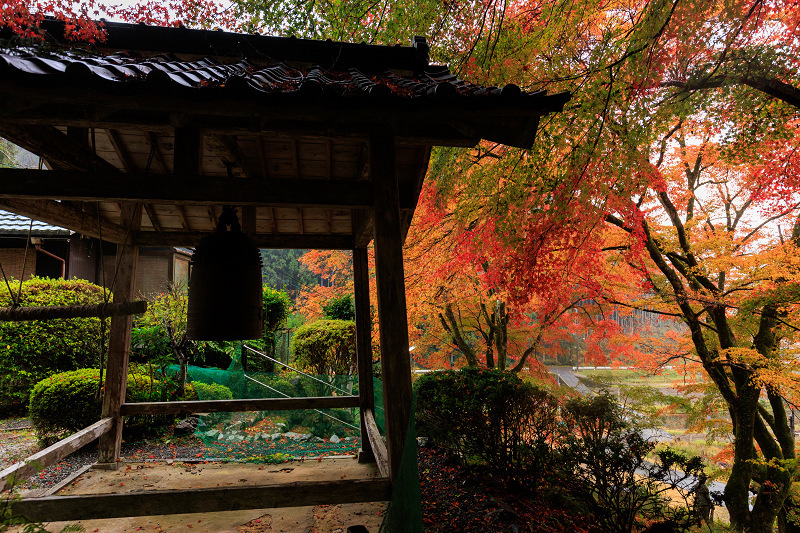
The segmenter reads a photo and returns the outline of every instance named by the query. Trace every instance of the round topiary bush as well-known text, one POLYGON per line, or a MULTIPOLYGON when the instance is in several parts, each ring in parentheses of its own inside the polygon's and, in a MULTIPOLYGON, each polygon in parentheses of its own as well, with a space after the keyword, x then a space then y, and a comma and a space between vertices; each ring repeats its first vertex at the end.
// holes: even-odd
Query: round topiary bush
MULTIPOLYGON (((80 369, 52 375, 38 382, 33 388, 30 395, 29 414, 34 428, 41 441, 51 437, 59 437, 87 427, 100 419, 102 404, 102 393, 98 398, 97 393, 100 376, 99 369, 80 369)), ((162 383, 143 374, 128 374, 126 400, 130 402, 159 400, 161 393, 162 383)), ((161 429, 172 423, 171 416, 156 416, 127 417, 124 426, 127 435, 137 435, 161 429)))
POLYGON ((233 399, 232 391, 227 387, 223 385, 214 383, 210 384, 196 381, 187 384, 184 399, 189 400, 220 400, 233 399))
POLYGON ((292 339, 291 349, 294 363, 301 369, 317 374, 355 374, 356 368, 355 324, 351 321, 335 320, 319 320, 312 323, 303 325, 297 329, 292 339))
MULTIPOLYGON (((100 320, 95 318, 57 319, 44 321, 0 322, 0 402, 6 409, 23 408, 27 405, 30 392, 35 383, 54 373, 94 366, 99 361, 100 345, 100 320)), ((103 288, 82 280, 33 278, 22 283, 20 306, 36 306, 94 304, 103 303, 103 288)), ((0 306, 9 306, 13 303, 5 283, 0 283, 0 306)), ((10 283, 16 294, 17 284, 10 283)))

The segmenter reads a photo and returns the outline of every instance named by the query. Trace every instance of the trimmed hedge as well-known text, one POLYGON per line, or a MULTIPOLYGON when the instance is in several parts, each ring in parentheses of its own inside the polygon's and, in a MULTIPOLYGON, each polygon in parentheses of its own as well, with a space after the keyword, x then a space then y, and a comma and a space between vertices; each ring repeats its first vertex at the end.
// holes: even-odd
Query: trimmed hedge
MULTIPOLYGON (((41 321, 9 322, 0 322, 0 402, 7 410, 27 406, 31 390, 36 383, 54 373, 98 365, 100 348, 100 320, 95 318, 78 318, 41 321)), ((34 306, 94 304, 103 303, 103 291, 101 287, 82 280, 34 278, 22 283, 21 306, 34 306)), ((12 306, 12 301, 5 283, 0 283, 0 306, 12 306)), ((12 281, 12 289, 16 292, 18 284, 12 281)))
MULTIPOLYGON (((102 404, 102 395, 96 396, 100 377, 99 370, 88 368, 56 374, 37 382, 30 395, 29 414, 34 428, 40 439, 72 433, 89 426, 100 419, 102 404)), ((161 396, 163 383, 157 380, 151 380, 149 376, 140 374, 128 374, 126 402, 158 401, 161 396)), ((172 423, 172 416, 155 416, 127 417, 124 426, 127 434, 137 435, 158 430, 172 423)))
POLYGON ((294 363, 299 366, 301 370, 309 371, 314 374, 331 374, 338 375, 355 374, 356 367, 355 323, 351 321, 333 320, 319 320, 312 323, 301 326, 296 331, 292 339, 291 349, 294 363))
POLYGON ((190 401, 197 400, 228 400, 233 399, 232 391, 227 387, 223 385, 214 383, 209 384, 197 381, 195 381, 187 384, 185 392, 185 399, 190 401))

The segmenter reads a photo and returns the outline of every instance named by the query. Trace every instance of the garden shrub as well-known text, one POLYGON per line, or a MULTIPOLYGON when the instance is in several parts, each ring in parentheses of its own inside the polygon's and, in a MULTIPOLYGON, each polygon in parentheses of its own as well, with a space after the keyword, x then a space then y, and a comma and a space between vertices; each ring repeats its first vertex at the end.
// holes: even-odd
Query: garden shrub
MULTIPOLYGON (((0 403, 7 408, 24 408, 28 403, 30 391, 37 382, 52 374, 96 365, 99 361, 100 345, 100 320, 96 318, 77 318, 40 321, 0 322, 0 403)), ((21 306, 39 306, 103 303, 103 289, 86 281, 38 278, 33 278, 22 283, 21 306)), ((0 306, 12 306, 12 300, 5 283, 0 283, 0 306)), ((11 282, 12 289, 16 292, 18 284, 11 282)))
POLYGON ((304 325, 298 328, 293 336, 291 348, 294 362, 300 369, 317 375, 330 374, 354 374, 356 369, 355 323, 351 321, 333 320, 320 320, 304 325))
POLYGON ((479 459, 494 471, 512 481, 526 483, 530 489, 535 489, 545 471, 551 464, 551 441, 557 429, 558 400, 547 391, 525 382, 515 374, 498 370, 466 368, 425 374, 416 381, 417 407, 416 416, 418 433, 432 438, 442 446, 453 449, 464 457, 479 459))
MULTIPOLYGON (((34 428, 40 439, 68 434, 87 427, 100 419, 102 404, 102 396, 96 397, 101 374, 98 369, 86 368, 52 375, 40 381, 34 386, 30 396, 29 414, 34 428)), ((156 401, 161 398, 164 384, 143 374, 128 374, 126 402, 156 401)), ((127 417, 124 426, 126 436, 145 434, 158 431, 171 424, 173 419, 168 416, 147 416, 127 417)))
POLYGON ((673 505, 682 499, 686 502, 689 497, 689 487, 694 486, 694 478, 703 468, 702 460, 697 457, 690 458, 670 448, 658 450, 654 457, 649 457, 656 444, 646 439, 639 430, 628 421, 628 415, 606 390, 592 397, 571 399, 565 403, 562 414, 564 432, 559 441, 558 486, 581 501, 597 525, 597 531, 612 533, 626 533, 643 530, 647 523, 667 521, 677 524, 676 531, 686 531, 695 519, 685 506, 673 505))
POLYGON ((232 391, 227 387, 223 385, 214 383, 210 384, 195 381, 187 385, 187 391, 186 400, 220 400, 233 399, 232 391))

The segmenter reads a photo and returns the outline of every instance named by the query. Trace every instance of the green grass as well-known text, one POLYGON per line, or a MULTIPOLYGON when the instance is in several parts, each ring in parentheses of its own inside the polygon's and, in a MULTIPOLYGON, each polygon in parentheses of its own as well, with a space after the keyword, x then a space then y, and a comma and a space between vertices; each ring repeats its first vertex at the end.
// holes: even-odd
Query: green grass
POLYGON ((632 386, 671 387, 675 381, 679 381, 683 379, 683 375, 675 370, 668 369, 663 371, 656 375, 639 370, 627 369, 605 369, 601 370, 582 370, 578 373, 584 375, 588 378, 608 383, 632 386))

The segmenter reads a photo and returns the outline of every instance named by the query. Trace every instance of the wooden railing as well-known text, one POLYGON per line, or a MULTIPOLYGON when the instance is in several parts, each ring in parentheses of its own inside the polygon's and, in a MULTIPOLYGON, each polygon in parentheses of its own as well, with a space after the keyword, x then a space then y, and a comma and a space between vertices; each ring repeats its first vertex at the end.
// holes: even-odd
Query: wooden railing
POLYGON ((64 521, 187 513, 205 513, 226 511, 382 501, 391 499, 391 481, 384 478, 374 479, 300 482, 240 487, 233 486, 182 490, 160 490, 130 493, 29 498, 10 502, 12 513, 32 521, 64 521))
POLYGON ((261 411, 291 410, 337 408, 350 408, 359 406, 359 396, 332 396, 330 397, 281 398, 225 400, 157 402, 124 403, 121 407, 122 416, 139 415, 226 412, 261 411))
POLYGON ((377 427, 374 416, 374 412, 370 409, 366 409, 363 413, 367 434, 380 474, 385 478, 389 478, 391 474, 386 444, 377 427))
POLYGON ((25 480, 38 471, 51 465, 96 439, 110 430, 113 422, 113 418, 105 418, 88 427, 64 439, 41 451, 34 454, 23 461, 15 464, 0 472, 0 480, 3 484, 3 490, 9 490, 16 482, 25 480))

